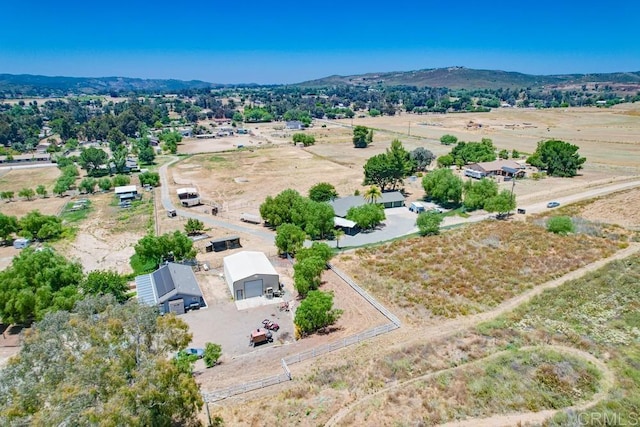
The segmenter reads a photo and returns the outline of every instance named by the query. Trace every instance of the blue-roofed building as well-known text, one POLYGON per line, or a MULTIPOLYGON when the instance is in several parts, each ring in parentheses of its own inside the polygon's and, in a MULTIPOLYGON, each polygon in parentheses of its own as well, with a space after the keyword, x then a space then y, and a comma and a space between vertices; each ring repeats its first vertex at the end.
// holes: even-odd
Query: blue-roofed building
POLYGON ((205 306, 205 302, 200 288, 198 284, 193 270, 190 266, 176 263, 167 263, 151 274, 137 276, 135 280, 137 293, 138 302, 151 306, 158 306, 161 313, 166 313, 173 312, 177 314, 182 314, 190 309, 198 309, 205 306))

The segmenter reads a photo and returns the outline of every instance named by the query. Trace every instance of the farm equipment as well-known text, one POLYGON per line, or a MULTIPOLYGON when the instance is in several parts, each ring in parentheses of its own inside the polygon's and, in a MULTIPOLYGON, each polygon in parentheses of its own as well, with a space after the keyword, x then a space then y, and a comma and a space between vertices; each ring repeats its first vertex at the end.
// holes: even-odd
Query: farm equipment
POLYGON ((272 342, 273 340, 271 331, 261 328, 252 331, 250 338, 250 345, 253 346, 259 345, 265 343, 272 342))
POLYGON ((278 331, 280 327, 279 326, 278 324, 268 319, 264 319, 262 323, 265 328, 269 330, 276 331, 278 331))

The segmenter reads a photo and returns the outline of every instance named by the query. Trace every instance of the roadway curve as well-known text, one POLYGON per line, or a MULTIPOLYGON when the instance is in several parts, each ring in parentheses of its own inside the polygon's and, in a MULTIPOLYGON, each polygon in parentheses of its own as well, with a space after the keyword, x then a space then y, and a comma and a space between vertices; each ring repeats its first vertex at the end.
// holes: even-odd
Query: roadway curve
MULTIPOLYGON (((568 281, 577 279, 591 272, 598 270, 610 262, 626 258, 640 251, 640 244, 635 243, 607 258, 602 259, 568 273, 561 277, 547 282, 503 303, 492 310, 474 315, 452 320, 433 326, 420 328, 421 333, 417 335, 415 330, 408 328, 405 333, 396 334, 393 347, 399 348, 408 344, 420 342, 424 344, 455 335, 468 330, 482 323, 496 318, 527 302, 547 289, 553 289, 568 281)), ((513 425, 521 421, 537 421, 538 413, 544 419, 568 408, 559 410, 543 411, 536 413, 527 413, 503 415, 487 418, 487 424, 482 424, 482 419, 465 420, 463 426, 482 426, 513 425), (500 422, 499 418, 505 418, 500 422)), ((373 397, 397 387, 401 387, 412 382, 442 373, 449 370, 442 370, 390 386, 370 395, 365 396, 341 409, 327 421, 326 426, 335 426, 348 414, 355 408, 373 397)), ((581 404, 578 409, 589 406, 603 398, 599 392, 592 401, 581 404)), ((605 376, 612 374, 600 360, 595 364, 601 369, 605 376)), ((593 356, 584 356, 582 352, 576 349, 572 349, 573 353, 594 362, 593 356)), ((466 364, 450 369, 455 369, 470 365, 466 364)), ((446 426, 458 425, 454 423, 446 426)))

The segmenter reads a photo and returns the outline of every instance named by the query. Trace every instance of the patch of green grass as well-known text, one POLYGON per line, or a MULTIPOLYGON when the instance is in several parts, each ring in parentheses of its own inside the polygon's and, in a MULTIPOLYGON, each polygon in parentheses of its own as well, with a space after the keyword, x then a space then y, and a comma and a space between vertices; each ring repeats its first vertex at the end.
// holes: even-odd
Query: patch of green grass
MULTIPOLYGON (((154 206, 153 199, 151 196, 145 199, 132 201, 131 206, 127 208, 118 208, 117 215, 117 224, 113 229, 114 232, 130 231, 133 232, 148 232, 153 231, 154 221, 153 216, 154 206)), ((110 203, 111 206, 118 206, 118 201, 114 199, 114 202, 110 203)))
POLYGON ((87 199, 87 201, 83 203, 84 207, 80 207, 74 208, 74 206, 78 206, 78 203, 73 201, 66 204, 60 215, 60 217, 64 223, 69 224, 74 224, 80 222, 88 217, 93 210, 91 201, 87 199))

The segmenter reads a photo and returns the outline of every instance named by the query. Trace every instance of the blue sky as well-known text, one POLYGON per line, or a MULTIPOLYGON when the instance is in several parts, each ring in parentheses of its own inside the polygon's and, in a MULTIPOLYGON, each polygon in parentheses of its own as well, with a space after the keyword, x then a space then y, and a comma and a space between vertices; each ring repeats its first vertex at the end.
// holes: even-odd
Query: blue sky
POLYGON ((3 5, 0 31, 0 73, 99 77, 114 76, 153 78, 197 79, 217 83, 294 83, 335 74, 344 75, 372 72, 401 71, 452 66, 546 74, 640 71, 640 36, 634 23, 640 15, 640 0, 625 0, 609 3, 589 0, 491 1, 396 1, 381 3, 353 0, 314 2, 222 1, 218 0, 182 2, 90 1, 9 0, 3 5))

